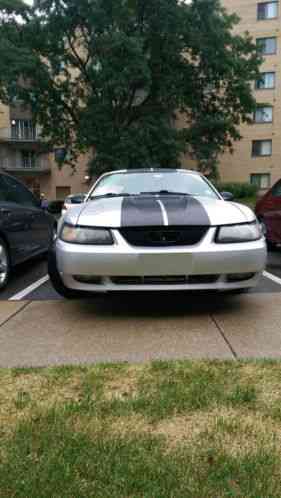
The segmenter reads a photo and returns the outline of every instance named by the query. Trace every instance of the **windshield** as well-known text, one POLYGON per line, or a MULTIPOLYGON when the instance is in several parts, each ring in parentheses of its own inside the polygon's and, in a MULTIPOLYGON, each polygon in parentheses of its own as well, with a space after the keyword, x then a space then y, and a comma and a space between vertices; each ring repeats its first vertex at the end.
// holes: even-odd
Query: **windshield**
POLYGON ((201 176, 191 173, 175 171, 169 172, 158 172, 114 173, 102 178, 91 193, 90 198, 98 196, 113 195, 139 195, 147 193, 153 194, 162 193, 172 194, 181 193, 186 195, 207 197, 217 199, 219 198, 217 194, 201 176))

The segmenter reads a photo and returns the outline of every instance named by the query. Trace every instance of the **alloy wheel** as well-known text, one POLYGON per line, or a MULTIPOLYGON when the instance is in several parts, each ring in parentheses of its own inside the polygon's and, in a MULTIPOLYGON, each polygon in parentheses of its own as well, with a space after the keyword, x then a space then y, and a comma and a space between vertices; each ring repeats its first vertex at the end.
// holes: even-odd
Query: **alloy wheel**
POLYGON ((0 288, 2 288, 6 285, 9 273, 9 257, 7 249, 5 245, 1 240, 0 243, 0 288))

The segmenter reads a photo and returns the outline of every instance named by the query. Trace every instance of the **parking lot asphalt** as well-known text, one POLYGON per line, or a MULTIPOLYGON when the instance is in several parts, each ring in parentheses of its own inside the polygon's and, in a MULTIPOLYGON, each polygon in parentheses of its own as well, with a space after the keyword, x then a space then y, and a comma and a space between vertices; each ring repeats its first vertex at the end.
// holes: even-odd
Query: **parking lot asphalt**
MULTIPOLYGON (((18 367, 92 363, 119 361, 140 362, 158 359, 206 358, 210 359, 267 358, 279 358, 281 354, 281 284, 264 277, 257 288, 249 294, 238 296, 227 296, 222 294, 190 293, 141 293, 128 293, 125 299, 122 293, 76 301, 66 301, 60 298, 52 288, 50 282, 46 282, 21 299, 12 301, 1 299, 0 304, 0 367, 18 367)), ((276 277, 281 277, 281 251, 269 255, 267 272, 276 277)), ((31 269, 39 279, 46 273, 46 263, 40 259, 31 269)), ((23 269, 24 285, 32 283, 23 269)))

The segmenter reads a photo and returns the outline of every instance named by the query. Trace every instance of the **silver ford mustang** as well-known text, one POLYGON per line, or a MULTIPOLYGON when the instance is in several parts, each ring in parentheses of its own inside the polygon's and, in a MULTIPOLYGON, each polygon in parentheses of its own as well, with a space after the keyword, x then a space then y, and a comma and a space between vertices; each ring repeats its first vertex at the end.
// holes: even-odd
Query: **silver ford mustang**
POLYGON ((99 177, 82 204, 70 208, 60 220, 57 237, 49 254, 49 275, 56 290, 65 297, 73 297, 80 291, 97 292, 138 290, 220 290, 247 289, 256 286, 266 262, 266 246, 261 228, 253 212, 246 206, 232 202, 227 202, 202 175, 193 171, 168 169, 137 169, 111 172, 99 177))

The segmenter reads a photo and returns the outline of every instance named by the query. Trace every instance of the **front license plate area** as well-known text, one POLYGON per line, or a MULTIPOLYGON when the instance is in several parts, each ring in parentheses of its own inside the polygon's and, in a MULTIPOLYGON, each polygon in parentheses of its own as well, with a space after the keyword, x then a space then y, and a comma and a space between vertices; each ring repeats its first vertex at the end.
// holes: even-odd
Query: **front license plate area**
POLYGON ((157 254, 153 255, 140 255, 140 261, 141 275, 188 275, 192 270, 192 254, 157 254))

